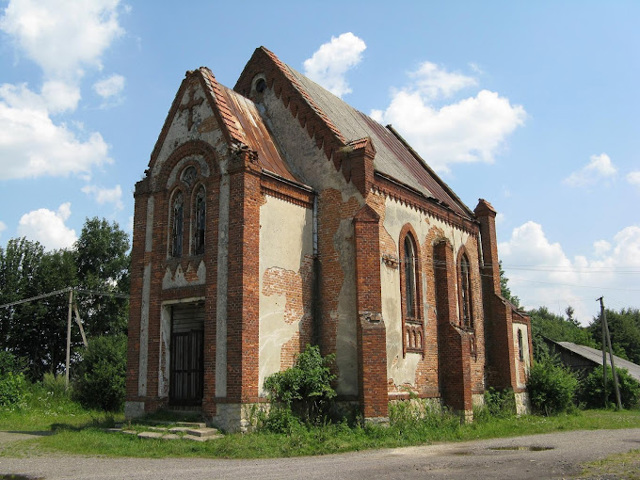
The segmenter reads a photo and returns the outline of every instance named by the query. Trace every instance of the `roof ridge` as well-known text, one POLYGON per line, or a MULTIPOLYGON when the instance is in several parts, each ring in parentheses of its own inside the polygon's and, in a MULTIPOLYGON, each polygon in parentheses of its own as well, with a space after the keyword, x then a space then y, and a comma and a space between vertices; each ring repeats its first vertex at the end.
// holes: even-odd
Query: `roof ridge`
POLYGON ((223 86, 217 81, 213 73, 208 67, 202 66, 198 70, 201 74, 205 84, 208 88, 203 89, 211 102, 215 105, 220 118, 221 122, 224 127, 223 131, 227 134, 229 140, 239 143, 244 143, 244 139, 245 135, 240 130, 241 126, 233 114, 222 91, 223 86))

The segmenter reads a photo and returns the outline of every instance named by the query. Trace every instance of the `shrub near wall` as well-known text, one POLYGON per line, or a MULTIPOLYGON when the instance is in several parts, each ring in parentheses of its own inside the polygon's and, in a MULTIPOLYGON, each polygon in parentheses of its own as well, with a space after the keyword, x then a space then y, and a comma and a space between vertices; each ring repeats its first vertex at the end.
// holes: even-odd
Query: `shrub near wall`
POLYGON ((79 364, 77 377, 74 390, 74 398, 87 408, 97 408, 109 411, 116 411, 121 409, 125 401, 126 353, 127 338, 123 335, 103 336, 91 340, 82 360, 79 364))
POLYGON ((529 376, 527 386, 532 407, 535 413, 543 414, 548 416, 566 412, 574 408, 574 399, 578 385, 578 380, 570 371, 562 366, 557 364, 553 357, 546 356, 532 366, 529 376))

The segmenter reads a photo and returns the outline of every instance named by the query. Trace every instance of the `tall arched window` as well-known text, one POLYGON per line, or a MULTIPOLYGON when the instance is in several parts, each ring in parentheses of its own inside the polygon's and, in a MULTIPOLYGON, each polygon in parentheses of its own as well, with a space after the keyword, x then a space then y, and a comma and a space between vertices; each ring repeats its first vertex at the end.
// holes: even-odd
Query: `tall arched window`
POLYGON ((205 214, 206 210, 205 197, 205 191, 203 186, 200 186, 197 192, 195 199, 194 218, 195 216, 194 227, 194 254, 199 255, 203 254, 205 249, 205 214))
POLYGON ((460 261, 460 274, 459 285, 460 307, 460 315, 461 325, 464 327, 473 328, 471 293, 470 266, 467 256, 463 254, 460 261))
POLYGON ((410 231, 409 230, 401 239, 401 288, 402 316, 404 347, 404 352, 419 353, 424 353, 424 335, 420 301, 420 277, 418 252, 417 245, 410 231))
POLYGON ((404 241, 404 270, 405 280, 404 284, 405 288, 405 312, 407 318, 412 319, 416 317, 416 295, 415 262, 415 252, 411 238, 407 235, 404 241))
POLYGON ((184 205, 182 192, 178 192, 174 198, 172 206, 172 231, 171 254, 174 257, 181 257, 183 248, 184 215, 184 205))
POLYGON ((519 359, 520 361, 524 361, 524 350, 523 339, 522 330, 518 329, 517 335, 518 345, 518 349, 519 359))

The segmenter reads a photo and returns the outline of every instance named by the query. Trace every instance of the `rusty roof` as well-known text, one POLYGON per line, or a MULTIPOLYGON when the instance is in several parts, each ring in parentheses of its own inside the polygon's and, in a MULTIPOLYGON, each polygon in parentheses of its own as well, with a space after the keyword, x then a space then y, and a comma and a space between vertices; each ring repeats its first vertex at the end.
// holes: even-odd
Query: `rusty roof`
POLYGON ((307 97, 313 100, 315 109, 320 111, 340 133, 343 140, 347 143, 366 137, 371 137, 376 153, 374 160, 375 170, 419 192, 451 210, 457 214, 467 218, 474 218, 473 213, 448 186, 408 144, 394 129, 384 127, 368 116, 352 107, 345 102, 294 69, 287 66, 288 71, 302 89, 307 97))
POLYGON ((237 130, 240 134, 242 142, 258 153, 258 160, 262 168, 281 177, 300 184, 298 179, 294 177, 280 153, 255 104, 250 100, 226 87, 221 86, 222 93, 226 98, 226 102, 232 114, 237 125, 237 130))

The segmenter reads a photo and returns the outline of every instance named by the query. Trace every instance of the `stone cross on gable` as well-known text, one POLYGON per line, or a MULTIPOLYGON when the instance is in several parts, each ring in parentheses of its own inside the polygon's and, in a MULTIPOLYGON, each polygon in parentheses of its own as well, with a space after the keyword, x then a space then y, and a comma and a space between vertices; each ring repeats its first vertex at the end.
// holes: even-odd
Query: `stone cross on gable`
POLYGON ((190 90, 189 97, 189 101, 185 105, 180 105, 179 109, 181 112, 188 109, 188 130, 190 131, 194 123, 193 118, 193 107, 201 105, 205 98, 200 98, 197 100, 194 99, 195 87, 192 86, 190 90))

